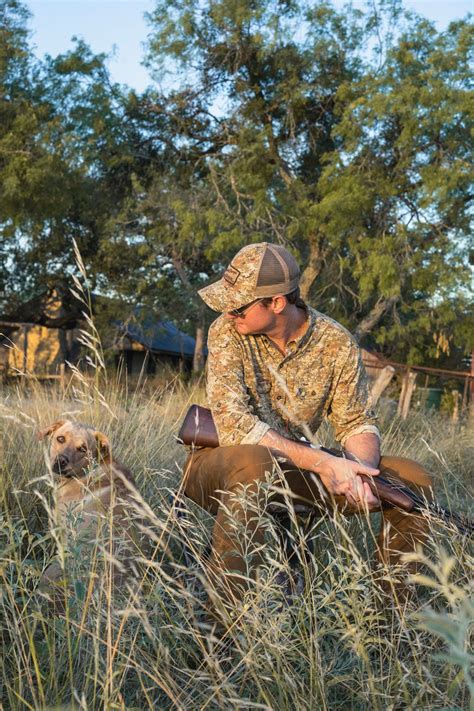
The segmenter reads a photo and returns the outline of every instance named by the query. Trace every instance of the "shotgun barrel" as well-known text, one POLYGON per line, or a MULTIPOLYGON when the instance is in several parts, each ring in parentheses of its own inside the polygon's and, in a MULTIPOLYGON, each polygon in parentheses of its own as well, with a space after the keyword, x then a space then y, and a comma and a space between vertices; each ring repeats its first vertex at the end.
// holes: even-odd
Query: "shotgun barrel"
MULTIPOLYGON (((368 483, 373 493, 379 498, 382 503, 395 506, 406 512, 430 514, 447 524, 453 524, 463 535, 472 535, 474 531, 474 523, 466 517, 441 507, 437 502, 429 502, 414 492, 400 481, 384 476, 383 472, 375 477, 360 475, 363 481, 368 483)), ((192 404, 186 414, 178 435, 178 441, 188 446, 203 447, 219 447, 218 435, 210 409, 194 404, 192 404)), ((340 451, 321 447, 321 450, 334 456, 343 457, 344 453, 340 451)), ((309 442, 301 441, 301 445, 312 446, 309 442)))

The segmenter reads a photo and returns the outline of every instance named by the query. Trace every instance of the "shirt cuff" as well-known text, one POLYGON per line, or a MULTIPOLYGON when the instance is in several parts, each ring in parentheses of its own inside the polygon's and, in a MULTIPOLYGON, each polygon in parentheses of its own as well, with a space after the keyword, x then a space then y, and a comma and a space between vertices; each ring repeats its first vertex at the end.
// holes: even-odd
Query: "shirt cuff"
POLYGON ((250 432, 245 435, 239 444, 258 444, 264 436, 271 428, 268 424, 261 421, 258 421, 250 431, 250 432))
POLYGON ((378 438, 380 443, 381 438, 380 431, 376 426, 372 425, 361 425, 345 433, 340 437, 339 442, 343 447, 345 443, 349 438, 359 434, 366 433, 370 433, 375 434, 378 438))

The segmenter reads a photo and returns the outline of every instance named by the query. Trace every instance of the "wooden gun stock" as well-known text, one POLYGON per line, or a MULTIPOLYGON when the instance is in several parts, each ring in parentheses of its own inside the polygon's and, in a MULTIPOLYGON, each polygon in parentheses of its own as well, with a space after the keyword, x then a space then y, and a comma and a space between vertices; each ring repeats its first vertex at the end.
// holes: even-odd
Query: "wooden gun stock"
MULTIPOLYGON (((447 523, 453 523, 461 533, 472 535, 474 528, 474 524, 464 517, 443 508, 436 503, 430 503, 426 501, 400 482, 396 480, 390 480, 381 474, 374 477, 360 475, 363 480, 368 483, 373 493, 379 498, 382 503, 395 506, 407 512, 428 512, 447 523)), ((219 447, 218 435, 211 411, 207 408, 197 405, 191 405, 186 415, 178 435, 178 440, 187 446, 206 447, 219 447)), ((321 451, 340 457, 344 456, 342 452, 321 447, 321 451)), ((301 441, 301 445, 312 446, 309 442, 301 441)))

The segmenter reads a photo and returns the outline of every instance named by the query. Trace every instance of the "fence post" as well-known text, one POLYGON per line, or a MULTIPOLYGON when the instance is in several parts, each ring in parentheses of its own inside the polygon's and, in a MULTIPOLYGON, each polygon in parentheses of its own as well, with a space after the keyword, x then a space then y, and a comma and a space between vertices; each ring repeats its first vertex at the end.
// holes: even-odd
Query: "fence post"
POLYGON ((408 369, 403 379, 402 387, 398 407, 398 413, 403 419, 407 418, 410 407, 411 400, 415 385, 417 373, 408 369))
POLYGON ((28 366, 28 333, 29 329, 26 325, 22 327, 23 333, 23 366, 22 371, 23 369, 23 374, 26 374, 28 366))
POLYGON ((403 376, 402 381, 401 390, 398 403, 397 413, 400 417, 402 414, 403 405, 407 383, 408 370, 406 370, 403 376))
POLYGON ((452 419, 453 423, 457 423, 459 420, 460 402, 462 398, 461 393, 457 390, 452 390, 453 400, 453 406, 452 419))
POLYGON ((468 398, 469 382, 469 378, 465 377, 462 397, 461 408, 461 415, 463 418, 466 414, 468 409, 468 398))
POLYGON ((378 401, 380 397, 387 387, 391 381, 395 373, 395 369, 393 366, 387 365, 382 370, 379 374, 372 387, 371 392, 371 399, 372 405, 375 405, 378 401))
MULTIPOLYGON (((474 377, 470 379, 470 384, 469 391, 470 389, 469 408, 469 418, 471 423, 474 424, 474 377)), ((474 376, 474 349, 471 355, 471 375, 474 376)))

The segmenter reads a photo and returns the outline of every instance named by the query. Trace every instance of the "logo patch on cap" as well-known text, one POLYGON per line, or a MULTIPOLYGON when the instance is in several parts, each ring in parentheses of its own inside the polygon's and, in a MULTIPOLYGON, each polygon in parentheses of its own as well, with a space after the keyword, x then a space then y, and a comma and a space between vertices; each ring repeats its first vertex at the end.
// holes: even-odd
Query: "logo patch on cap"
POLYGON ((230 284, 230 285, 234 286, 238 279, 241 274, 240 270, 237 269, 231 265, 229 265, 226 270, 222 278, 230 284))

